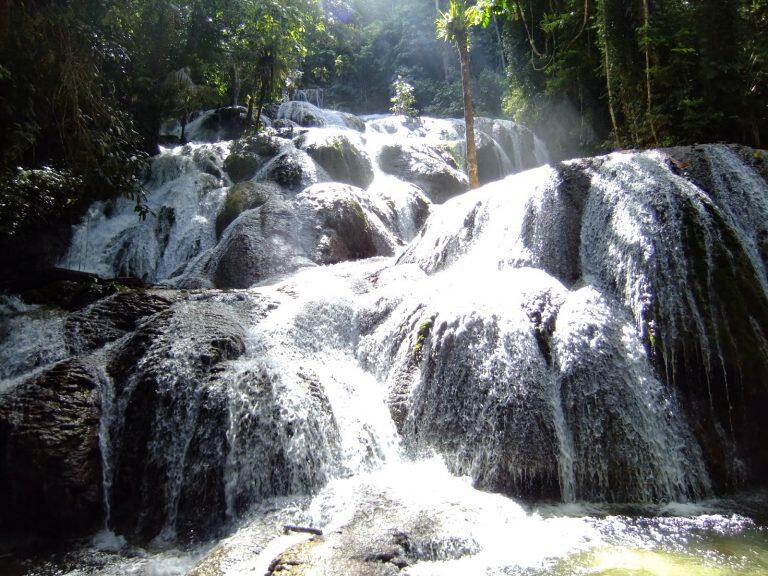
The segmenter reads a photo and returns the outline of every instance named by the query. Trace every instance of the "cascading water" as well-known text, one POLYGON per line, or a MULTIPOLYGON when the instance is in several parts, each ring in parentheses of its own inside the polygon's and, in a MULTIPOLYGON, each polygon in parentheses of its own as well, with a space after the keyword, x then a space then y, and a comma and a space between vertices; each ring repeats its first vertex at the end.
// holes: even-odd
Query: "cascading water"
MULTIPOLYGON (((46 454, 28 439, 50 390, 75 407, 72 379, 100 392, 98 426, 79 421, 67 429, 99 459, 56 462, 69 497, 93 483, 104 502, 86 507, 94 529, 103 526, 137 544, 151 542, 156 552, 137 559, 125 540, 102 536, 72 560, 81 574, 159 573, 220 574, 260 573, 460 574, 588 574, 645 570, 650 573, 757 574, 765 565, 766 537, 758 511, 763 500, 707 501, 733 478, 758 478, 761 463, 740 422, 763 397, 725 381, 729 408, 721 409, 722 384, 711 374, 719 357, 726 372, 736 338, 749 345, 748 377, 766 354, 762 303, 768 302, 765 247, 768 188, 759 167, 737 150, 709 145, 681 162, 673 151, 621 154, 536 168, 468 192, 461 168, 462 122, 388 117, 357 118, 294 102, 282 105, 275 131, 237 145, 196 143, 162 151, 148 178, 150 216, 139 222, 129 201, 96 204, 77 228, 62 265, 111 277, 138 276, 157 288, 120 292, 70 315, 6 300, 2 309, 3 370, 0 385, 0 436, 15 448, 5 461, 22 470, 24 454, 46 454), (729 291, 750 289, 749 317, 736 319, 729 291), (278 536, 285 525, 323 529, 323 538, 296 533, 278 536), (565 503, 526 508, 510 498, 565 503), (179 541, 194 544, 187 554, 166 549, 179 541), (692 357, 704 358, 702 376, 691 370, 692 357)), ((534 135, 508 121, 478 121, 489 180, 542 163, 547 155, 534 135)), ((186 132, 194 139, 211 128, 213 113, 196 119, 186 132)))

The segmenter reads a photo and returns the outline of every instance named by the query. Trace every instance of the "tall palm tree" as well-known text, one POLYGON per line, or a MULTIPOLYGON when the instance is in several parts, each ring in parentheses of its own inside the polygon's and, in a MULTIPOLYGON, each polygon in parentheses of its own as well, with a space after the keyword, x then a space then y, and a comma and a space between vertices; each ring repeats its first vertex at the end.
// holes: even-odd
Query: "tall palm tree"
POLYGON ((474 131, 474 111, 473 107, 470 80, 469 31, 471 27, 480 23, 481 15, 477 7, 468 5, 467 0, 450 0, 448 10, 440 13, 436 23, 438 38, 455 45, 459 53, 464 104, 464 109, 466 129, 466 143, 468 172, 471 189, 479 187, 476 145, 474 131))

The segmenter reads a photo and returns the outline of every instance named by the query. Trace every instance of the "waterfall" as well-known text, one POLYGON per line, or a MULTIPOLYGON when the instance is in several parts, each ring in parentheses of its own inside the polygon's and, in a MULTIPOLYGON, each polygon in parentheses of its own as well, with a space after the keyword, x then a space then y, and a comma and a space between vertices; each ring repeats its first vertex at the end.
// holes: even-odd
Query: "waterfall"
POLYGON ((28 424, 13 402, 59 384, 70 363, 99 393, 99 429, 81 431, 97 447, 100 460, 61 478, 98 482, 108 529, 133 541, 166 545, 257 533, 260 547, 249 565, 259 566, 286 551, 332 558, 338 548, 354 549, 357 558, 419 567, 412 573, 430 573, 431 562, 470 572, 506 564, 509 530, 522 545, 515 567, 538 566, 552 555, 577 554, 609 539, 607 526, 575 518, 548 518, 533 514, 515 501, 652 505, 696 502, 759 477, 763 462, 751 427, 765 400, 758 383, 768 364, 768 246, 768 187, 760 167, 744 150, 720 145, 629 153, 545 165, 547 150, 531 132, 509 121, 478 119, 478 140, 487 184, 470 192, 462 166, 464 125, 458 120, 373 116, 360 119, 299 102, 281 105, 282 127, 235 143, 203 142, 162 150, 146 177, 148 217, 139 221, 125 199, 96 203, 75 230, 61 265, 111 278, 134 276, 154 286, 146 290, 126 290, 72 313, 4 299, 0 307, 0 423, 11 413, 6 432, 28 424), (269 542, 279 522, 313 524, 325 530, 326 541, 290 536, 269 542), (377 556, 365 546, 382 541, 395 552, 377 556), (559 538, 556 551, 537 542, 559 538))

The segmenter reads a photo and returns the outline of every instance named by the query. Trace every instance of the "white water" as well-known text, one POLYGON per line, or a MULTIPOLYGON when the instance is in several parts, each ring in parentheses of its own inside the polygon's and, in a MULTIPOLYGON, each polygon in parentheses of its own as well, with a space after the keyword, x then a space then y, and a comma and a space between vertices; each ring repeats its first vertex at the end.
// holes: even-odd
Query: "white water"
MULTIPOLYGON (((223 468, 225 507, 234 534, 222 542, 221 574, 263 569, 280 552, 308 540, 303 536, 278 536, 283 524, 313 525, 325 531, 328 544, 308 551, 321 572, 338 568, 334 554, 357 553, 361 542, 381 542, 400 529, 410 537, 407 574, 569 574, 621 569, 672 575, 669 554, 691 554, 715 535, 737 538, 758 530, 748 518, 704 511, 689 505, 666 510, 673 518, 642 521, 602 514, 575 502, 688 502, 706 497, 712 490, 699 448, 672 389, 659 379, 646 352, 648 308, 658 304, 673 331, 685 321, 707 325, 706 315, 680 278, 685 278, 680 206, 690 202, 713 239, 719 230, 704 208, 710 201, 693 183, 670 173, 660 152, 610 156, 582 170, 585 188, 563 193, 563 168, 546 166, 510 177, 434 207, 426 227, 417 234, 412 199, 420 191, 375 166, 366 213, 378 216, 391 201, 400 225, 385 229, 395 246, 416 236, 400 256, 307 268, 234 293, 201 292, 174 306, 174 323, 158 338, 170 342, 168 356, 147 355, 141 362, 161 365, 163 408, 155 414, 153 455, 165 471, 162 542, 173 539, 188 476, 210 465, 223 468), (224 364, 211 381, 200 384, 194 364, 198 334, 207 330, 202 314, 210 305, 236 317, 246 331, 246 353, 224 364), (189 448, 209 423, 198 420, 208 400, 226 407, 224 453, 195 455, 189 448), (554 498, 572 506, 533 511, 504 496, 475 488, 522 496, 554 498)), ((225 190, 200 170, 199 150, 213 153, 212 162, 220 167, 226 147, 199 145, 166 151, 155 163, 150 202, 156 214, 138 224, 126 205, 97 206, 79 229, 64 264, 109 275, 131 274, 167 282, 216 245, 214 224, 225 190), (174 220, 162 215, 163 207, 174 209, 174 220)), ((758 251, 768 212, 765 184, 729 150, 713 147, 706 153, 718 170, 717 208, 737 234, 766 291, 765 265, 758 251), (744 215, 745 197, 755 204, 754 214, 744 215)), ((460 138, 458 122, 423 119, 415 129, 400 118, 369 118, 365 147, 372 158, 389 139, 411 139, 430 146, 460 138)), ((184 573, 205 551, 136 562, 137 573, 184 573)), ((116 401, 102 443, 118 447, 126 406, 116 401)), ((45 349, 46 330, 34 328, 33 346, 22 333, 12 351, 45 349)), ((698 569, 730 567, 731 558, 713 553, 698 569)), ((704 331, 701 344, 716 355, 717 339, 704 331)), ((523 160, 505 152, 504 165, 514 168, 523 160)))

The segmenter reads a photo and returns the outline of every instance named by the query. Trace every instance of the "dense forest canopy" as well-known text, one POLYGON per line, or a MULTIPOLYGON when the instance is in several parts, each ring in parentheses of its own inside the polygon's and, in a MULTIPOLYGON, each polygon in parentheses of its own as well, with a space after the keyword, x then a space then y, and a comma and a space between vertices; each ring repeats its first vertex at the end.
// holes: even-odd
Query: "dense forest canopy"
MULTIPOLYGON (((196 109, 244 105, 253 124, 265 106, 306 88, 322 89, 323 105, 355 113, 388 112, 398 78, 413 87, 414 109, 420 114, 461 117, 463 106, 458 60, 453 47, 435 37, 435 23, 448 0, 20 0, 0 6, 0 189, 3 232, 12 232, 24 223, 96 198, 127 192, 140 200, 140 176, 144 158, 157 152, 159 128, 165 119, 185 122, 196 109)), ((528 125, 544 138, 557 159, 620 148, 647 147, 709 141, 726 141, 761 146, 768 136, 768 101, 765 94, 768 65, 768 0, 481 0, 475 3, 484 20, 471 31, 471 70, 476 114, 509 117, 528 125)))

